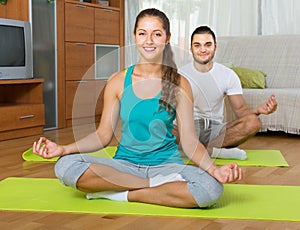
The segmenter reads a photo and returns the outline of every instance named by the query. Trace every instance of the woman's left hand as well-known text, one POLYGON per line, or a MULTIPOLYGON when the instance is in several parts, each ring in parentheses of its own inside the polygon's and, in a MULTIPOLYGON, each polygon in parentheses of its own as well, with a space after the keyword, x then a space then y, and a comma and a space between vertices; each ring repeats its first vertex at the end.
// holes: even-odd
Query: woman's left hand
POLYGON ((224 184, 225 183, 230 183, 242 179, 242 172, 241 168, 238 167, 237 163, 231 163, 233 164, 225 165, 220 167, 216 167, 211 173, 212 177, 213 176, 219 181, 224 184))

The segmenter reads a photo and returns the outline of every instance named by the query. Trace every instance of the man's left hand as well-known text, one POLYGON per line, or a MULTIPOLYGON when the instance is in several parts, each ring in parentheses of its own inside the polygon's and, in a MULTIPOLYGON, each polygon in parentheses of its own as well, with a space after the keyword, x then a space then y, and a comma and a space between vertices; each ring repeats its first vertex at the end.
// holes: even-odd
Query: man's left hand
POLYGON ((258 113, 261 114, 270 114, 276 111, 277 107, 277 102, 274 94, 272 94, 265 103, 264 103, 260 106, 258 108, 258 113))

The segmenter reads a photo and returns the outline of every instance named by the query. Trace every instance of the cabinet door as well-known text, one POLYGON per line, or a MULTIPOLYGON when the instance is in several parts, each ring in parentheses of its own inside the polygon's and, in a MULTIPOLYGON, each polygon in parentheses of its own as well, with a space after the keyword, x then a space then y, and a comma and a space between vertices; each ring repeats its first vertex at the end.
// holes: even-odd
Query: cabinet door
POLYGON ((66 61, 65 59, 66 67, 66 80, 76 80, 93 79, 95 78, 94 69, 94 46, 93 44, 83 43, 73 43, 67 42, 65 45, 66 52, 65 55, 66 61))
POLYGON ((95 9, 95 43, 100 44, 119 44, 120 42, 120 13, 117 11, 110 10, 106 9, 95 9))
POLYGON ((4 18, 18 20, 25 21, 29 21, 29 1, 7 1, 10 3, 3 5, 5 4, 0 4, 0 18, 4 18))
POLYGON ((0 132, 5 131, 9 131, 14 130, 34 127, 38 126, 42 126, 45 124, 44 115, 44 105, 42 104, 18 104, 20 105, 4 106, 0 107, 0 119, 1 121, 0 132))
POLYGON ((94 8, 79 4, 74 4, 66 3, 65 8, 65 41, 83 42, 94 43, 94 8))
POLYGON ((106 81, 100 80, 94 81, 67 81, 66 86, 66 118, 69 119, 76 118, 89 117, 101 114, 102 110, 102 99, 103 91, 106 81))

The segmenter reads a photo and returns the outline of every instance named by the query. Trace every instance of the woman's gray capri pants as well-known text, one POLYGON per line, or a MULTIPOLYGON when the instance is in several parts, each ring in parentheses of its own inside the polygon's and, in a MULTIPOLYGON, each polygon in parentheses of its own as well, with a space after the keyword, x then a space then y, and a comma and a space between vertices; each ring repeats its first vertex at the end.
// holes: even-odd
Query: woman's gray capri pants
POLYGON ((151 166, 137 165, 126 161, 114 159, 91 156, 84 154, 72 154, 60 158, 55 165, 55 174, 64 185, 76 188, 77 181, 80 177, 89 167, 91 163, 98 164, 102 164, 113 167, 115 169, 122 172, 131 174, 143 178, 152 178, 158 175, 168 175, 172 173, 177 173, 181 175, 187 183, 187 188, 194 198, 200 207, 208 207, 214 205, 223 193, 223 185, 206 172, 196 166, 173 163, 157 165, 158 166, 151 166))

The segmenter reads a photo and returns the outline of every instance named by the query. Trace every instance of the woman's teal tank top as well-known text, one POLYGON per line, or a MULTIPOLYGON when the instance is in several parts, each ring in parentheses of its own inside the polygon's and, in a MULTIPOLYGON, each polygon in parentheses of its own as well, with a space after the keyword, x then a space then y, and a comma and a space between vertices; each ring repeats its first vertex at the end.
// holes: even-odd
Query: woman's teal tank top
POLYGON ((132 74, 134 66, 128 68, 125 76, 124 85, 124 89, 120 104, 120 115, 122 123, 122 135, 116 154, 114 158, 128 161, 137 164, 150 166, 169 163, 178 163, 183 164, 177 145, 175 142, 175 137, 172 133, 173 123, 175 116, 168 112, 164 108, 160 109, 159 105, 160 93, 155 97, 150 99, 142 99, 136 96, 132 87, 132 74))

